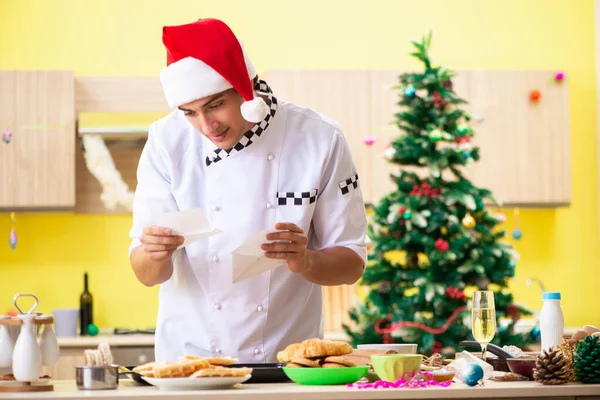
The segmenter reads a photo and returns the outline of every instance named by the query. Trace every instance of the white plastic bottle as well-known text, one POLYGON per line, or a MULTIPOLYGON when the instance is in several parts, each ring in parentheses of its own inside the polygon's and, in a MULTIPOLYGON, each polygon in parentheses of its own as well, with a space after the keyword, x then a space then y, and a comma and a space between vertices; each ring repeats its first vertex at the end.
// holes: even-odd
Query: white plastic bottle
POLYGON ((543 304, 540 315, 541 352, 548 349, 560 345, 564 331, 564 318, 560 304, 561 296, 559 292, 543 292, 542 297, 543 304))

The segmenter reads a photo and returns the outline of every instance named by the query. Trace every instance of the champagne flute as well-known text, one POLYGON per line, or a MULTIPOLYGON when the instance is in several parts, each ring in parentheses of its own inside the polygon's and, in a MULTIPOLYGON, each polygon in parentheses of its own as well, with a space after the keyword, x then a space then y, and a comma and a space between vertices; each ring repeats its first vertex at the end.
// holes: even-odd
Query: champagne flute
POLYGON ((473 296, 472 311, 472 333, 476 341, 481 345, 482 353, 482 358, 485 363, 486 360, 486 353, 487 345, 491 342, 495 335, 496 327, 496 318, 494 296, 493 291, 485 290, 487 291, 476 291, 473 296))

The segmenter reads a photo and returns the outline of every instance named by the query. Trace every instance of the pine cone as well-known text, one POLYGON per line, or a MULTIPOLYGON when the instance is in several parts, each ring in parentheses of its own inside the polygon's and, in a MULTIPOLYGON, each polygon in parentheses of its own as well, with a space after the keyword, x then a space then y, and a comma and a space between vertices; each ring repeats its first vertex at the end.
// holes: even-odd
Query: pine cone
POLYGON ((600 383, 600 337, 588 336, 578 342, 574 355, 574 367, 576 379, 583 383, 600 383))
POLYGON ((574 360, 574 352, 577 346, 578 342, 579 341, 575 340, 564 338, 561 343, 558 348, 568 360, 568 366, 572 373, 571 376, 571 381, 575 381, 574 360))
POLYGON ((553 385, 564 384, 572 380, 572 371, 568 364, 568 360, 559 349, 553 347, 548 350, 544 350, 542 354, 539 355, 536 361, 536 368, 534 371, 534 379, 539 382, 545 385, 553 385))

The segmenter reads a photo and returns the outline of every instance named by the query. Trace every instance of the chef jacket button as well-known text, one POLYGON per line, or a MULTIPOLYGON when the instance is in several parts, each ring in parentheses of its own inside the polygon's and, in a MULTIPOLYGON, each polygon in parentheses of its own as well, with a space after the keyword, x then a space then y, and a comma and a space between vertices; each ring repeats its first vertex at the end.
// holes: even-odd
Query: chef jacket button
POLYGON ((221 210, 220 206, 216 205, 214 205, 213 208, 213 210, 217 212, 221 210))
POLYGON ((215 254, 212 258, 212 261, 216 263, 219 262, 219 257, 216 255, 215 254))
POLYGON ((222 308, 222 306, 221 305, 217 303, 217 304, 214 305, 214 308, 217 310, 221 310, 222 308))
POLYGON ((219 348, 215 349, 215 351, 217 354, 221 354, 222 352, 223 351, 219 348))
POLYGON ((269 209, 273 207, 273 205, 269 202, 266 203, 266 208, 269 209))
POLYGON ((256 355, 257 355, 261 353, 260 349, 256 348, 255 347, 254 352, 256 355))
POLYGON ((263 311, 263 309, 264 309, 262 305, 259 305, 257 308, 257 310, 260 311, 258 312, 263 311))
POLYGON ((267 158, 270 162, 271 161, 274 159, 274 155, 270 154, 267 156, 267 158))

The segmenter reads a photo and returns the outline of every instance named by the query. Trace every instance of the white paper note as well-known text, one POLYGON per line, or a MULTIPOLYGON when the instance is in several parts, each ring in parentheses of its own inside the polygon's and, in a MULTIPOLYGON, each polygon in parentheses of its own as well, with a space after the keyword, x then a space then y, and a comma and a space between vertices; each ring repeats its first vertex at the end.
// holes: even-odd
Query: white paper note
POLYGON ((186 289, 186 283, 183 279, 184 273, 182 268, 184 268, 183 247, 192 243, 222 232, 222 231, 211 226, 200 209, 196 208, 187 210, 161 213, 156 216, 156 225, 171 229, 173 235, 179 235, 184 237, 184 243, 178 247, 174 254, 173 269, 173 282, 176 288, 182 290, 186 289))
POLYGON ((211 226, 200 208, 171 212, 157 214, 156 225, 171 229, 174 235, 179 235, 184 237, 184 243, 177 248, 179 249, 191 243, 195 242, 222 232, 222 231, 211 226))
POLYGON ((274 268, 281 266, 285 264, 285 260, 272 259, 268 258, 264 255, 264 250, 261 249, 261 245, 265 243, 274 243, 266 238, 267 234, 279 231, 275 230, 264 230, 251 237, 243 244, 233 251, 232 256, 232 281, 235 283, 247 278, 254 276, 274 268))

